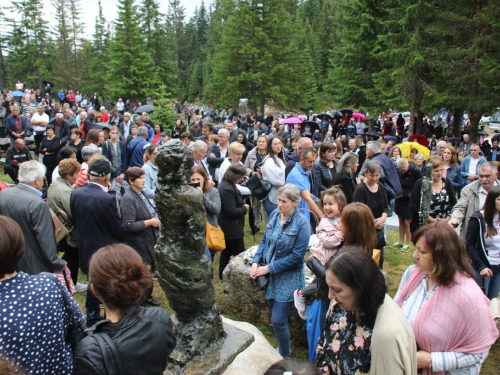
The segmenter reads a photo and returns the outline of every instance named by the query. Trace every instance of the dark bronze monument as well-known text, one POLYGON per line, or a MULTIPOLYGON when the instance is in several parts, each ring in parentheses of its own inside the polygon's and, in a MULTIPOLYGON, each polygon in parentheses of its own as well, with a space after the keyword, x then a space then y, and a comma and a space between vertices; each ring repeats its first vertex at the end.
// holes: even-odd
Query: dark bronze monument
POLYGON ((205 228, 206 214, 203 202, 203 197, 198 190, 188 185, 193 159, 192 151, 180 140, 174 138, 161 147, 156 157, 158 168, 158 176, 156 194, 157 209, 161 223, 161 235, 155 247, 156 268, 160 284, 166 295, 170 305, 175 312, 178 323, 176 327, 177 345, 169 360, 169 364, 165 373, 172 374, 220 374, 241 350, 245 349, 253 340, 253 336, 229 326, 223 326, 212 282, 212 265, 205 252, 205 228))

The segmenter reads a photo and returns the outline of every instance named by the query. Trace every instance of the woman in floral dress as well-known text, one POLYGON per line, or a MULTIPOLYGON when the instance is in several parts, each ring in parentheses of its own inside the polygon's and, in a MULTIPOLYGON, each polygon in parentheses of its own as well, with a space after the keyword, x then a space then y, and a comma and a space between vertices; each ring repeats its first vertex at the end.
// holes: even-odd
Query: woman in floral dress
POLYGON ((320 374, 343 374, 348 375, 377 374, 391 375, 402 374, 416 374, 416 346, 414 334, 404 315, 394 301, 386 294, 387 288, 384 277, 369 254, 360 248, 348 246, 338 251, 326 265, 326 281, 329 287, 329 297, 332 301, 327 316, 323 332, 318 342, 317 353, 317 364, 320 374))
MULTIPOLYGON (((448 222, 451 217, 451 212, 453 207, 457 202, 456 195, 451 182, 448 178, 443 178, 444 160, 437 156, 431 156, 427 161, 426 165, 432 165, 432 188, 430 208, 429 212, 428 223, 440 221, 448 222)), ((415 183, 410 198, 410 208, 413 214, 413 218, 410 227, 412 234, 419 228, 420 222, 421 200, 422 178, 415 183)))

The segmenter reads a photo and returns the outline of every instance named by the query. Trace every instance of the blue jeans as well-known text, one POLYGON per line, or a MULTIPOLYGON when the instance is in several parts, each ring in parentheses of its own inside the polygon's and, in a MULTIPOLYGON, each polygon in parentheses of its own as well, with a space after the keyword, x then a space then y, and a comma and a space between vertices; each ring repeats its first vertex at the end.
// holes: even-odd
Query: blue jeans
POLYGON ((484 282, 484 293, 490 300, 499 296, 500 290, 500 266, 493 266, 490 268, 494 275, 491 277, 482 278, 479 271, 475 270, 476 275, 475 276, 475 280, 480 287, 483 287, 484 282))
POLYGON ((263 205, 268 217, 269 217, 274 210, 277 209, 277 204, 270 202, 268 198, 265 198, 262 202, 263 205))
POLYGON ((274 300, 268 300, 268 303, 271 309, 271 321, 275 334, 278 343, 279 351, 280 355, 284 357, 284 358, 289 357, 291 352, 290 347, 290 332, 288 326, 288 319, 292 308, 294 304, 294 301, 289 302, 278 302, 274 300))

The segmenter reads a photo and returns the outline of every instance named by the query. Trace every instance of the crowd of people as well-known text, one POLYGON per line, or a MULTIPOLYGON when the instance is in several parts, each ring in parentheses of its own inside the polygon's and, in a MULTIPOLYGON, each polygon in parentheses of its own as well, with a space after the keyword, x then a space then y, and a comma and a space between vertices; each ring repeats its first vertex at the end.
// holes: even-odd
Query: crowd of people
MULTIPOLYGON (((305 126, 284 124, 282 119, 263 115, 239 117, 225 111, 217 113, 223 126, 214 126, 216 115, 212 107, 172 104, 179 117, 170 131, 152 122, 147 112, 134 116, 123 107, 87 111, 70 92, 53 109, 41 103, 26 116, 17 104, 8 105, 7 132, 12 144, 7 153, 5 170, 16 184, 0 193, 0 320, 8 315, 15 317, 0 338, 0 353, 13 365, 34 373, 40 361, 51 367, 42 373, 105 374, 105 356, 99 349, 101 339, 118 348, 125 373, 161 373, 176 342, 171 319, 153 297, 154 249, 161 227, 156 208, 157 154, 168 141, 182 142, 193 160, 189 185, 203 197, 208 223, 224 232, 225 248, 219 255, 219 280, 224 283, 224 271, 231 259, 244 252, 245 216, 253 233, 264 232, 249 272, 251 279, 265 281, 265 293, 280 354, 287 359, 291 353, 288 320, 293 307, 306 322, 310 362, 317 361, 317 371, 322 374, 347 374, 364 373, 407 374, 445 372, 452 374, 477 374, 498 334, 487 304, 500 293, 500 189, 498 178, 498 137, 492 137, 492 149, 470 142, 467 133, 457 149, 442 135, 430 134, 425 155, 417 149, 403 151, 404 125, 396 124, 396 136, 387 143, 385 136, 368 141, 365 124, 350 117, 325 121, 309 114, 320 130, 314 133, 305 126), (404 274, 396 297, 390 299, 382 272, 386 246, 408 252, 412 242, 415 246, 414 264, 404 274), (86 319, 70 294, 80 272, 87 276, 86 319), (90 334, 73 347, 64 341, 65 333, 51 339, 54 345, 44 345, 44 337, 85 327, 90 334), (387 246, 386 219, 395 213, 399 219, 399 241, 387 246), (311 248, 307 266, 316 278, 306 286, 304 264, 311 234, 316 234, 319 242, 311 248), (422 194, 425 169, 430 168, 430 205, 425 209, 422 194), (40 326, 39 318, 22 313, 30 301, 38 301, 32 313, 51 323, 40 326), (53 217, 59 220, 68 233, 57 241, 53 217), (35 158, 23 142, 31 130, 35 140, 35 158), (69 287, 59 289, 49 275, 55 272, 69 287), (19 335, 32 329, 40 332, 17 342, 19 335), (137 339, 148 344, 139 351, 133 346, 137 339), (24 356, 25 344, 38 349, 24 356), (55 315, 42 308, 47 303, 54 306, 55 315), (96 130, 95 123, 110 125, 96 130), (460 162, 458 150, 466 154, 460 162), (460 226, 460 237, 453 228, 460 226)), ((206 255, 212 260, 218 251, 206 248, 206 255)), ((383 133, 392 129, 385 123, 383 133)))

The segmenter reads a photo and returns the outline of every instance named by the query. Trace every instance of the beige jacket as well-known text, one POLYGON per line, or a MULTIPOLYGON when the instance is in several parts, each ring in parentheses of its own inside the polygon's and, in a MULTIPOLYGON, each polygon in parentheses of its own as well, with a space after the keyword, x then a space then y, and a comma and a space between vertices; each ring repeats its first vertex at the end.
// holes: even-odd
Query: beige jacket
MULTIPOLYGON (((477 211, 481 209, 479 206, 479 189, 481 186, 478 180, 466 186, 461 190, 460 198, 456 204, 453 208, 451 215, 451 220, 455 221, 460 225, 461 223, 460 237, 465 240, 469 220, 472 215, 477 211)), ((500 181, 495 180, 494 185, 496 186, 500 184, 500 181)))
MULTIPOLYGON (((411 326, 399 307, 387 293, 383 303, 378 309, 371 340, 371 356, 370 375, 417 375, 417 350, 415 337, 411 326)), ((331 300, 329 308, 329 312, 336 303, 335 300, 331 300)))
POLYGON ((59 210, 65 212, 69 220, 67 227, 69 228, 73 227, 73 229, 66 238, 61 241, 66 241, 68 245, 75 248, 78 247, 77 237, 76 230, 72 223, 72 218, 70 206, 70 197, 71 193, 74 189, 68 182, 64 180, 60 177, 53 181, 47 192, 47 204, 56 214, 59 210))
POLYGON ((416 342, 412 328, 408 321, 397 304, 386 294, 384 302, 378 310, 371 342, 371 358, 370 375, 417 375, 417 360, 416 355, 417 351, 416 342))

